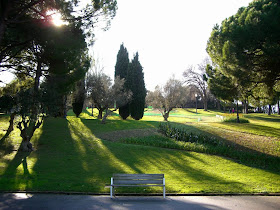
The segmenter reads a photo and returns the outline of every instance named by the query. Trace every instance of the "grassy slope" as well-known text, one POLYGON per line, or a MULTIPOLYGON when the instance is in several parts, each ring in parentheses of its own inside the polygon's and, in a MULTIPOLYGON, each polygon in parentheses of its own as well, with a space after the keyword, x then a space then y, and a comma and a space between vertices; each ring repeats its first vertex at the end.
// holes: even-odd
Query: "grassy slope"
MULTIPOLYGON (((103 187, 109 183, 110 177, 113 173, 165 173, 167 185, 167 192, 185 193, 200 192, 280 192, 280 171, 270 171, 248 165, 240 164, 233 160, 212 155, 144 146, 122 144, 102 140, 97 137, 101 133, 118 130, 154 128, 158 125, 157 121, 162 119, 158 116, 146 116, 142 121, 135 121, 131 120, 121 121, 115 116, 110 119, 106 125, 102 125, 96 120, 84 113, 81 119, 69 115, 68 120, 48 118, 33 140, 37 149, 28 156, 14 151, 6 154, 1 150, 0 171, 0 190, 7 190, 71 191, 80 191, 100 193, 109 191, 103 187)), ((217 114, 210 111, 210 113, 201 113, 201 119, 205 118, 211 126, 210 118, 217 114)), ((196 130, 200 127, 207 128, 203 120, 198 123, 192 123, 191 129, 196 130)), ((181 122, 187 122, 185 118, 171 118, 169 119, 181 122)), ((17 130, 13 135, 13 141, 19 142, 17 130)), ((194 120, 197 116, 188 112, 189 118, 194 120)), ((143 192, 154 190, 153 188, 138 189, 143 192)), ((273 123, 269 127, 278 126, 273 123)), ((183 109, 177 112, 185 112, 183 109)), ((136 191, 133 187, 130 191, 136 191)))

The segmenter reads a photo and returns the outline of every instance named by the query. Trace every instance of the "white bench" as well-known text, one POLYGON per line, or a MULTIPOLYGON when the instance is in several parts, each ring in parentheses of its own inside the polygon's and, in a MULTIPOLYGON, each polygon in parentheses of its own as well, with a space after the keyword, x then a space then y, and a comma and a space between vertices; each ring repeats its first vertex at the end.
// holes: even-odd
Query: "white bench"
POLYGON ((164 174, 114 174, 111 178, 110 193, 111 199, 114 195, 115 196, 114 188, 119 187, 148 187, 159 186, 163 187, 163 196, 165 199, 165 181, 164 174))

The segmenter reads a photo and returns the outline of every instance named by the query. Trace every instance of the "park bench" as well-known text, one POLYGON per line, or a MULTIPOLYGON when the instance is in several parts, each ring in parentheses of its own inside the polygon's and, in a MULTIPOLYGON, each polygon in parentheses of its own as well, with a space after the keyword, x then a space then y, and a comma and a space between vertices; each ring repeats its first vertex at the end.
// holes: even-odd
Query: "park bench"
POLYGON ((159 186, 163 187, 163 196, 165 199, 165 181, 164 174, 114 174, 111 178, 110 193, 111 199, 114 195, 115 197, 114 188, 119 187, 148 187, 159 186))

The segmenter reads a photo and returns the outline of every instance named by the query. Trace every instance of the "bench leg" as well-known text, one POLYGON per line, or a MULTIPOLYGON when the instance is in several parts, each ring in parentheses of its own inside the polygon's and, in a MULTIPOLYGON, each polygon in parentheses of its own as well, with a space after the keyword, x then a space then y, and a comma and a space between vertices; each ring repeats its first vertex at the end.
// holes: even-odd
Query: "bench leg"
POLYGON ((111 186, 110 189, 110 196, 112 199, 114 195, 115 197, 115 190, 113 186, 111 186))
POLYGON ((112 186, 113 184, 113 177, 111 177, 111 181, 110 192, 110 196, 112 199, 114 192, 114 187, 112 186))
POLYGON ((166 194, 165 196, 166 193, 165 184, 165 178, 163 178, 163 198, 166 198, 166 194))

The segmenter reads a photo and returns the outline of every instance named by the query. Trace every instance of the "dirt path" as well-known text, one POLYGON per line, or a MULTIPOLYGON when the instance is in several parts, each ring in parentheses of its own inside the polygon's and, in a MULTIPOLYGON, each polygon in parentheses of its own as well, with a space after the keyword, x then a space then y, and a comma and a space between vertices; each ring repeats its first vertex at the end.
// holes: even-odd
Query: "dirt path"
POLYGON ((131 130, 123 130, 110 132, 99 134, 98 137, 105 140, 113 141, 117 141, 123 138, 141 137, 150 136, 159 135, 159 132, 158 134, 157 129, 133 129, 131 130))

